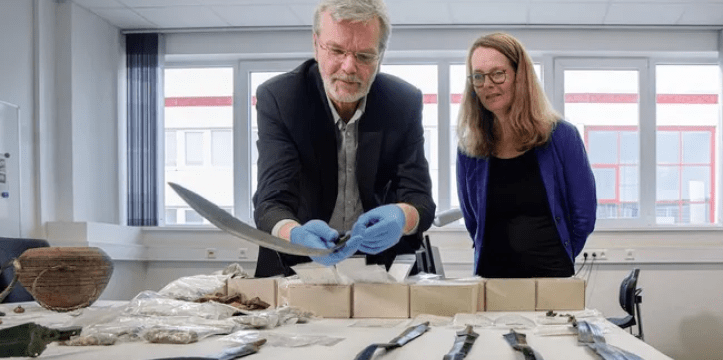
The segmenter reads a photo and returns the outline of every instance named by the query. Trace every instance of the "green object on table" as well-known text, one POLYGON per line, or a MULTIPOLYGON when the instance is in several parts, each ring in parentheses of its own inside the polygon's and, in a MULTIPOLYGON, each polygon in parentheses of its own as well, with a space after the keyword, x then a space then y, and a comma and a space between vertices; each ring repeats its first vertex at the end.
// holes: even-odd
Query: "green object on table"
POLYGON ((67 340, 72 336, 80 334, 82 327, 72 327, 57 329, 53 329, 32 323, 23 324, 3 329, 0 329, 0 357, 37 357, 45 350, 48 344, 54 341, 62 341, 67 340))

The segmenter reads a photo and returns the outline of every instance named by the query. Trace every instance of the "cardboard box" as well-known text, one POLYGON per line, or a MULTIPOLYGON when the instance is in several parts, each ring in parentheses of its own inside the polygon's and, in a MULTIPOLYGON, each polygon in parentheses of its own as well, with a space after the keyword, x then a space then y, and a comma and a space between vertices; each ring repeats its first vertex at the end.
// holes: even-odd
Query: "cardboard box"
POLYGON ((585 280, 578 278, 539 278, 535 280, 537 284, 536 310, 540 311, 557 310, 585 310, 585 280))
POLYGON ((482 312, 486 311, 486 294, 485 296, 486 280, 484 279, 480 279, 478 284, 479 288, 478 297, 478 303, 477 310, 478 312, 482 312))
POLYGON ((363 283, 355 283, 352 290, 353 302, 352 301, 353 309, 352 316, 355 318, 409 318, 410 312, 410 293, 409 286, 405 284, 363 283))
POLYGON ((288 281, 284 279, 279 281, 277 305, 281 306, 285 305, 297 307, 313 312, 315 315, 326 318, 350 318, 352 313, 351 302, 352 285, 333 285, 305 284, 298 281, 288 281))
POLYGON ((277 278, 232 278, 227 281, 226 293, 229 295, 234 295, 238 293, 243 293, 248 298, 253 298, 258 297, 263 301, 270 304, 270 308, 275 308, 277 303, 277 278))
POLYGON ((428 314, 442 316, 453 316, 458 313, 476 313, 478 308, 479 282, 464 282, 444 281, 421 284, 412 284, 410 287, 410 317, 414 318, 418 315, 423 314, 428 314))
POLYGON ((504 279, 496 278, 494 279, 486 279, 485 286, 486 311, 535 311, 536 307, 536 283, 535 279, 504 279))

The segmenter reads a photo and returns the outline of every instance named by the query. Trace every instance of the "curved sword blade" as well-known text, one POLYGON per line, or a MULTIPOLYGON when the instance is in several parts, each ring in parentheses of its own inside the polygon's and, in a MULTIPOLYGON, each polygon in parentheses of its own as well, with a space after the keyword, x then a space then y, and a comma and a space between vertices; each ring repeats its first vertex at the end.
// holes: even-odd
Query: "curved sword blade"
POLYGON ((337 250, 337 247, 329 249, 325 249, 311 248, 295 244, 252 227, 233 216, 213 203, 194 192, 183 187, 175 183, 169 182, 169 186, 189 205, 202 216, 219 228, 233 235, 267 248, 288 254, 306 256, 322 256, 327 255, 337 250))

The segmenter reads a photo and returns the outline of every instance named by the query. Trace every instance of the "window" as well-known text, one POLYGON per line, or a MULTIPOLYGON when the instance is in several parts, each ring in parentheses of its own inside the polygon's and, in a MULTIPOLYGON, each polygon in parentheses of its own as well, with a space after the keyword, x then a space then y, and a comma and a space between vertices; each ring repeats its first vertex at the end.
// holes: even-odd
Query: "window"
POLYGON ((379 71, 397 76, 419 88, 423 94, 423 105, 422 118, 424 130, 425 144, 425 156, 429 164, 430 175, 432 182, 433 199, 438 203, 439 195, 438 191, 439 177, 439 165, 437 148, 438 144, 438 103, 437 98, 438 82, 437 65, 429 65, 393 64, 389 65, 383 64, 379 71))
MULTIPOLYGON (((715 64, 663 63, 653 58, 553 57, 546 63, 535 63, 535 71, 545 84, 554 107, 576 126, 583 137, 596 181, 598 204, 598 228, 718 224, 718 159, 720 130, 720 68, 715 64)), ((252 197, 257 185, 257 132, 255 94, 259 85, 274 76, 297 67, 303 59, 286 58, 273 61, 240 61, 237 67, 180 67, 166 69, 165 181, 174 181, 184 185, 238 216, 241 220, 252 223, 252 197), (234 108, 234 95, 245 99, 234 108)), ((457 116, 466 78, 464 57, 397 57, 387 54, 380 71, 401 77, 421 89, 424 96, 423 120, 426 156, 429 162, 435 200, 440 211, 459 206, 456 186, 457 116)), ((198 224, 186 204, 165 188, 166 224, 198 224)))
POLYGON ((555 89, 564 93, 564 116, 582 130, 592 168, 596 179, 599 220, 628 219, 641 226, 716 223, 716 172, 715 151, 720 115, 718 95, 721 90, 718 67, 714 65, 657 65, 648 73, 648 61, 634 60, 609 61, 576 59, 572 60, 558 60, 560 67, 556 75, 562 75, 563 89, 555 89), (649 79, 655 76, 655 92, 641 89, 652 89, 649 79), (655 147, 642 145, 646 143, 655 143, 655 147))
MULTIPOLYGON (((164 121, 165 141, 165 182, 176 182, 207 198, 220 206, 233 207, 233 74, 233 67, 208 67, 206 68, 167 68, 164 73, 165 83, 165 117, 164 121)), ((191 210, 167 185, 164 192, 164 223, 168 225, 201 224, 200 216, 191 210)))
POLYGON ((658 127, 656 138, 656 223, 661 224, 698 224, 715 223, 716 203, 715 187, 716 181, 716 135, 720 121, 720 104, 718 96, 721 90, 719 67, 714 65, 662 65, 656 65, 656 115, 658 127))
POLYGON ((211 133, 211 149, 212 165, 215 167, 231 167, 233 164, 233 151, 232 130, 213 130, 211 133))

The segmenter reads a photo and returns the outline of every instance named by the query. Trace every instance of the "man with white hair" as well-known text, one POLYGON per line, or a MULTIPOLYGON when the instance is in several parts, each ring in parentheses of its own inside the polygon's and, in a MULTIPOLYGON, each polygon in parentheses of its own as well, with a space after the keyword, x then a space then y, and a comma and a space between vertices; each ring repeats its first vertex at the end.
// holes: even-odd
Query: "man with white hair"
MULTIPOLYGON (((330 255, 312 258, 318 263, 332 265, 356 253, 366 254, 367 262, 390 266, 397 254, 412 253, 420 247, 423 232, 431 226, 436 208, 431 195, 431 181, 424 151, 424 132, 422 124, 422 92, 400 78, 377 72, 392 30, 383 0, 323 0, 317 7, 314 17, 313 34, 314 59, 307 60, 294 70, 268 80, 257 89, 258 135, 258 189, 253 198, 255 207, 254 217, 258 228, 296 244, 318 248, 332 248, 339 239, 339 234, 352 233, 344 248, 330 255)), ((282 254, 260 247, 256 277, 293 274, 290 266, 311 260, 305 257, 282 254)))

